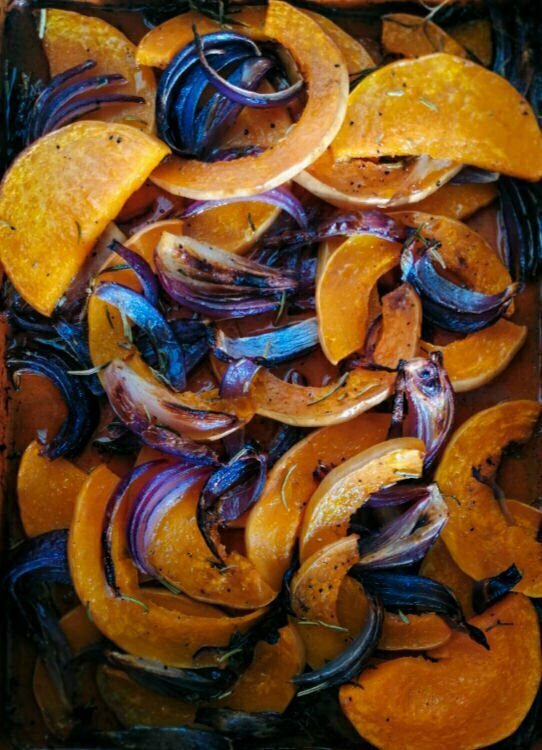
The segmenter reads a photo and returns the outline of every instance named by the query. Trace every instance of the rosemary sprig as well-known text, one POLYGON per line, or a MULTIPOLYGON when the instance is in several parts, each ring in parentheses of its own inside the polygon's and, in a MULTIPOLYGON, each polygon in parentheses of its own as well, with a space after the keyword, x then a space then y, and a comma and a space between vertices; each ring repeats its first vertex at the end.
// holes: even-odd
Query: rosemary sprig
POLYGON ((325 400, 331 396, 345 384, 348 378, 349 373, 343 373, 335 385, 326 393, 317 399, 312 401, 308 402, 308 406, 315 405, 325 400))

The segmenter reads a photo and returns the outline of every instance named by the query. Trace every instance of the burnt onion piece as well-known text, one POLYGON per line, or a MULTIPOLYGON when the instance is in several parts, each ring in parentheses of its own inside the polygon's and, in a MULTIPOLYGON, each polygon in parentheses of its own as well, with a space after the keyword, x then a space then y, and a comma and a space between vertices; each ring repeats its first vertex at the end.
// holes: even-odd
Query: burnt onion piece
POLYGON ((293 677, 292 681, 299 691, 298 695, 308 694, 346 683, 358 675, 362 667, 375 651, 381 633, 384 615, 384 609, 378 597, 369 590, 366 594, 369 606, 367 617, 358 634, 340 655, 331 660, 319 668, 293 677))
MULTIPOLYGON (((92 362, 89 349, 87 332, 82 324, 78 323, 71 323, 62 319, 56 319, 52 324, 54 330, 62 340, 69 348, 82 370, 93 368, 92 362)), ((101 396, 104 392, 97 375, 93 374, 84 379, 83 382, 95 396, 101 396)))
POLYGON ((282 424, 278 424, 277 429, 268 447, 268 458, 267 460, 269 469, 289 450, 306 435, 306 430, 290 425, 282 424))
POLYGON ((156 277, 148 262, 140 255, 127 247, 117 240, 113 239, 108 248, 122 257, 135 273, 140 283, 145 297, 153 307, 158 307, 159 297, 159 289, 156 277))
POLYGON ((410 239, 405 243, 401 258, 402 279, 412 284, 421 298, 424 316, 430 322, 446 330, 463 333, 471 333, 489 326, 503 315, 521 289, 519 284, 513 283, 501 292, 493 294, 486 294, 461 287, 443 276, 435 269, 433 256, 438 252, 438 243, 431 242, 420 248, 416 248, 416 237, 413 232, 410 239))
POLYGON ((164 317, 150 301, 140 294, 125 286, 112 282, 107 282, 98 285, 92 294, 98 298, 117 308, 123 316, 130 319, 147 333, 155 347, 160 367, 160 371, 174 390, 184 390, 186 386, 186 375, 182 350, 178 341, 164 317))
POLYGON ((201 492, 197 507, 196 515, 198 527, 210 551, 219 561, 223 562, 215 543, 215 533, 217 528, 236 520, 257 502, 263 490, 267 474, 267 463, 265 455, 250 445, 246 445, 238 454, 231 458, 229 462, 217 469, 208 479, 201 492))
POLYGON ((450 180, 450 184, 484 184, 496 182, 499 178, 499 173, 495 172, 491 172, 483 169, 471 166, 464 166, 457 175, 450 180))
POLYGON ((384 571, 369 571, 355 565, 348 573, 357 580, 369 591, 380 598, 385 608, 390 611, 420 614, 429 612, 433 612, 445 618, 453 628, 465 632, 476 642, 485 648, 489 648, 486 637, 480 629, 467 622, 458 599, 450 588, 441 583, 427 577, 384 571))
MULTIPOLYGON (((199 320, 191 319, 174 319, 167 322, 181 346, 186 374, 189 375, 208 353, 210 348, 208 337, 208 326, 199 320)), ((134 336, 134 344, 145 361, 154 369, 158 369, 159 362, 152 342, 146 333, 140 329, 136 329, 134 336)))
POLYGON ((398 517, 390 521, 377 531, 366 537, 361 537, 358 545, 360 556, 359 566, 368 569, 378 569, 409 565, 422 559, 439 536, 448 519, 448 511, 447 506, 436 484, 427 486, 425 496, 415 501, 413 505, 398 517))
POLYGON ((161 284, 172 299, 189 309, 212 318, 235 318, 267 312, 278 308, 283 295, 291 295, 298 289, 299 283, 294 273, 270 268, 255 262, 194 240, 186 241, 181 237, 174 243, 159 246, 156 252, 156 267, 161 284))
POLYGON ((426 449, 424 468, 429 469, 442 449, 452 430, 455 413, 455 397, 451 383, 442 363, 442 356, 440 352, 433 352, 428 359, 418 358, 399 362, 390 430, 390 437, 410 436, 419 438, 425 443, 426 449))
POLYGON ((77 743, 82 747, 95 748, 120 748, 124 750, 148 750, 152 747, 156 750, 196 750, 233 750, 233 745, 229 739, 212 731, 185 726, 173 727, 169 726, 152 727, 138 726, 127 729, 94 731, 83 734, 78 732, 77 743))
POLYGON ((399 482, 384 488, 370 495, 363 507, 376 509, 397 506, 422 499, 427 493, 427 487, 420 485, 399 482))
POLYGON ((498 216, 501 242, 499 243, 502 260, 508 268, 513 278, 523 281, 536 277, 540 272, 542 265, 542 189, 539 183, 533 184, 502 176, 499 181, 500 202, 498 216))
POLYGON ((140 571, 160 580, 161 576, 148 561, 148 547, 152 540, 156 527, 167 512, 175 505, 182 500, 183 493, 190 489, 193 485, 208 477, 211 471, 210 467, 194 466, 188 466, 178 463, 163 470, 149 479, 138 494, 132 505, 128 525, 128 546, 131 558, 140 571))
POLYGON ((223 734, 237 738, 256 738, 275 737, 279 735, 294 735, 298 728, 295 722, 290 719, 283 717, 280 713, 268 711, 252 713, 225 708, 200 707, 197 711, 195 722, 206 725, 223 734))
POLYGON ((522 574, 518 569, 514 563, 510 567, 495 576, 477 581, 473 584, 472 599, 473 609, 478 615, 500 600, 520 582, 522 578, 522 574))
POLYGON ((231 338, 218 328, 211 331, 211 344, 214 356, 223 361, 237 360, 244 358, 249 358, 255 362, 269 367, 303 355, 318 345, 318 324, 316 318, 312 317, 302 321, 279 328, 271 329, 262 333, 245 337, 231 338))
POLYGON ((118 74, 105 74, 84 78, 80 76, 96 66, 96 61, 88 60, 57 75, 43 88, 32 109, 27 124, 26 141, 27 145, 44 135, 107 104, 131 103, 144 104, 144 99, 136 95, 110 94, 99 93, 105 87, 127 83, 125 78, 118 74))
POLYGON ((181 457, 192 463, 218 464, 218 456, 209 446, 198 443, 182 434, 184 432, 197 433, 204 437, 206 431, 221 430, 226 434, 238 428, 240 423, 236 416, 222 412, 193 409, 175 402, 176 394, 158 382, 151 383, 131 369, 128 364, 120 360, 115 360, 102 371, 102 381, 110 403, 118 418, 147 445, 165 453, 181 457))
POLYGON ((70 456, 78 453, 89 440, 95 428, 98 410, 91 394, 83 384, 80 377, 69 374, 69 366, 58 354, 48 351, 47 353, 25 350, 12 350, 7 357, 7 366, 15 382, 19 374, 30 373, 47 377, 61 393, 67 408, 67 416, 57 433, 41 452, 51 460, 62 456, 70 456))
POLYGON ((218 200, 211 200, 195 201, 188 205, 180 218, 189 218, 200 214, 208 210, 222 206, 242 202, 244 203, 249 202, 262 203, 274 206, 288 213, 295 220, 297 224, 303 228, 307 228, 308 220, 302 204, 299 200, 288 188, 283 187, 279 187, 259 194, 248 197, 235 197, 218 200))

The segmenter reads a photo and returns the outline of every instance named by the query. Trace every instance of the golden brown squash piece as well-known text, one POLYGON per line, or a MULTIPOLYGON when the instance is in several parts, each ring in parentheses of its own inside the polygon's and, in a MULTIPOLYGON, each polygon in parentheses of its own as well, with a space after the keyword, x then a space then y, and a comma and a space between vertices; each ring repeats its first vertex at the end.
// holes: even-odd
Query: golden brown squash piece
POLYGON ((24 299, 43 315, 50 315, 107 225, 117 214, 131 193, 141 185, 152 170, 168 152, 168 148, 161 142, 132 127, 122 124, 85 121, 69 125, 38 140, 19 156, 6 174, 0 188, 0 258, 11 281, 24 299))
POLYGON ((493 479, 504 451, 510 443, 524 443, 530 436, 540 415, 542 406, 534 401, 504 402, 476 414, 464 423, 451 438, 438 467, 435 478, 447 503, 450 516, 441 536, 455 561, 464 572, 476 580, 493 576, 515 563, 524 576, 515 589, 535 598, 542 595, 542 546, 536 539, 539 527, 539 522, 533 523, 532 514, 537 512, 530 508, 521 522, 510 523, 495 499, 492 490, 473 476, 473 469, 479 471, 483 477, 493 479))
POLYGON ((26 535, 31 537, 55 529, 69 529, 77 496, 88 475, 68 460, 61 458, 52 461, 41 455, 42 446, 34 440, 27 448, 22 457, 17 476, 17 497, 20 516, 26 535))
POLYGON ((480 184, 451 184, 445 185, 429 196, 411 206, 418 211, 437 216, 443 216, 459 220, 467 219, 478 210, 490 204, 497 198, 498 193, 495 183, 480 184))
POLYGON ((424 445, 420 440, 413 438, 399 438, 378 444, 354 456, 331 471, 323 480, 311 498, 307 506, 300 534, 300 558, 302 562, 327 545, 345 535, 350 516, 365 503, 369 496, 380 488, 394 483, 408 476, 415 478, 421 476, 425 450, 424 445))
POLYGON ((369 319, 369 302, 370 296, 379 278, 399 264, 401 245, 367 234, 353 236, 345 241, 327 260, 318 277, 316 289, 316 305, 320 342, 324 352, 331 363, 336 364, 362 346, 366 338, 369 319))
POLYGON ((454 593, 460 602, 464 613, 467 618, 473 616, 474 612, 472 605, 473 580, 456 564, 443 541, 439 538, 431 548, 420 565, 420 575, 433 579, 449 587, 454 593))
POLYGON ((383 19, 382 32, 382 45, 389 52, 408 58, 415 58, 434 53, 441 52, 460 57, 467 57, 466 52, 458 42, 432 21, 422 17, 406 13, 394 13, 386 15, 383 19))
POLYGON ((320 472, 328 471, 353 455, 385 439, 389 424, 389 415, 368 413, 347 422, 315 431, 292 447, 277 463, 270 472, 262 495, 250 512, 245 531, 245 539, 248 557, 262 576, 275 590, 279 589, 283 577, 289 565, 302 516, 306 504, 318 486, 320 472))
POLYGON ((174 157, 154 172, 152 178, 155 183, 175 194, 198 199, 249 196, 275 187, 292 178, 322 154, 338 132, 345 114, 348 94, 348 74, 342 54, 319 25, 303 12, 280 0, 271 0, 266 17, 264 33, 278 42, 291 52, 307 85, 307 102, 300 118, 285 137, 260 154, 242 157, 233 161, 208 163, 174 157))
POLYGON ((476 19, 454 26, 449 29, 450 34, 461 46, 474 55, 481 64, 487 67, 491 65, 493 57, 493 44, 491 23, 485 18, 480 19, 476 19))
POLYGON ((413 614, 403 615, 387 612, 385 615, 381 637, 377 648, 387 651, 424 651, 442 645, 450 639, 452 632, 450 628, 442 618, 432 612, 419 615, 413 614))
POLYGON ((87 120, 101 120, 113 122, 122 122, 150 133, 154 133, 156 87, 154 73, 148 68, 142 67, 136 63, 136 47, 122 32, 102 19, 73 12, 50 8, 47 12, 43 41, 52 76, 92 59, 98 64, 86 75, 90 76, 117 73, 122 75, 126 80, 126 84, 108 87, 108 93, 134 94, 143 98, 145 102, 141 104, 130 103, 105 106, 85 116, 87 120))
POLYGON ((455 392, 463 392, 473 390, 490 382, 506 369, 526 340, 527 332, 526 326, 520 326, 503 318, 488 327, 445 345, 436 345, 422 341, 420 347, 422 353, 441 351, 445 368, 452 383, 455 392))
POLYGON ((382 329, 374 350, 373 359, 376 364, 391 368, 397 367, 400 359, 407 360, 415 358, 421 334, 422 322, 422 308, 420 300, 413 287, 409 283, 404 283, 382 298, 382 329))
POLYGON ((125 533, 117 533, 112 556, 117 584, 125 598, 116 596, 106 582, 103 562, 102 531, 107 503, 119 479, 103 465, 92 471, 79 495, 70 532, 68 553, 71 573, 75 589, 82 603, 88 608, 94 624, 106 637, 125 650, 136 655, 158 660, 173 666, 195 667, 193 656, 203 645, 226 646, 236 630, 242 632, 254 624, 261 615, 261 610, 238 617, 195 615, 179 611, 175 594, 164 593, 158 605, 152 598, 147 599, 146 591, 139 586, 137 570, 126 553, 125 536, 127 505, 122 506, 118 519, 119 530, 125 533))
POLYGON ((346 685, 340 688, 340 701, 343 711, 362 737, 380 750, 473 750, 486 747, 510 735, 519 725, 527 713, 538 690, 541 674, 540 634, 536 613, 530 601, 522 595, 511 594, 471 622, 486 633, 490 648, 486 650, 463 633, 454 632, 446 644, 427 653, 430 659, 405 657, 379 664, 361 673, 357 685, 346 685), (511 623, 505 627, 498 623, 511 623))
POLYGON ((333 144, 334 157, 339 159, 410 155, 423 155, 455 161, 533 181, 542 178, 542 136, 531 108, 514 87, 501 77, 472 62, 442 52, 417 59, 398 61, 385 66, 363 79, 350 95, 348 109, 343 125, 333 144))

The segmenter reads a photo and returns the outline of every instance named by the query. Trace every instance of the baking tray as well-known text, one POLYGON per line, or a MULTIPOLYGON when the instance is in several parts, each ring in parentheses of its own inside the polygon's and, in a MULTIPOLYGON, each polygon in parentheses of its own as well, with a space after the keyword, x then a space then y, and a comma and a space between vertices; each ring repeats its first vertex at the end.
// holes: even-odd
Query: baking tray
MULTIPOLYGON (((67 747, 48 734, 32 693, 31 682, 36 656, 33 647, 10 626, 6 618, 2 616, 0 627, 0 750, 23 747, 38 750, 55 747, 67 747)), ((471 392, 458 394, 456 427, 474 413, 504 400, 524 398, 540 400, 541 396, 542 347, 541 284, 533 282, 528 284, 518 302, 514 321, 529 327, 525 345, 504 373, 488 385, 471 392)), ((24 384, 19 395, 12 390, 3 362, 10 331, 4 313, 0 318, 0 561, 4 560, 11 544, 17 541, 20 531, 17 519, 15 481, 19 455, 27 436, 40 426, 34 423, 31 402, 23 408, 24 384)), ((542 478, 540 470, 542 455, 542 437, 539 432, 520 453, 507 459, 500 473, 500 481, 507 496, 530 502, 537 500, 542 501, 542 478)), ((498 244, 495 209, 491 207, 480 211, 467 223, 486 237, 495 248, 498 244)), ((7 1, 0 0, 0 45, 7 1)), ((542 742, 538 742, 532 747, 521 750, 542 750, 542 742)), ((7 605, 4 599, 0 612, 5 615, 7 605)), ((107 13, 107 19, 115 24, 114 16, 107 13)), ((360 748, 369 747, 360 741, 360 748)))

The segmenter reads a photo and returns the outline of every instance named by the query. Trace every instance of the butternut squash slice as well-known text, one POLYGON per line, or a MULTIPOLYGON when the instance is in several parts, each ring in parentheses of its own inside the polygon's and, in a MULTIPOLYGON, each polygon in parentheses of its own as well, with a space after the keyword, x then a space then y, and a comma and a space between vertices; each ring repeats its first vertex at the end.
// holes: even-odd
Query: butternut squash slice
POLYGON ((452 37, 436 24, 426 18, 406 13, 394 13, 386 15, 383 19, 382 32, 382 45, 389 52, 408 58, 416 58, 438 52, 442 52, 459 57, 467 57, 465 49, 452 37))
POLYGON ((241 675, 233 687, 229 695, 215 702, 217 706, 229 708, 235 710, 254 713, 261 712, 284 712, 295 695, 295 689, 291 678, 303 671, 305 664, 305 649, 295 624, 289 624, 280 629, 278 642, 272 644, 260 640, 255 648, 253 660, 249 666, 241 675))
POLYGON ((511 594, 471 622, 485 632, 490 647, 487 651, 463 633, 454 632, 446 644, 427 653, 430 659, 405 657, 379 664, 361 673, 357 684, 342 686, 340 690, 341 707, 360 735, 374 746, 383 750, 433 750, 437 747, 443 750, 472 750, 489 746, 510 735, 519 725, 531 706, 539 686, 541 673, 540 634, 535 609, 523 595, 511 594), (510 623, 506 628, 498 623, 510 623), (387 697, 383 708, 382 696, 387 697))
POLYGON ((289 566, 305 506, 318 486, 320 472, 328 471, 359 452, 385 439, 389 425, 389 415, 366 413, 342 424, 323 428, 314 432, 292 447, 276 464, 269 473, 263 493, 255 506, 251 509, 245 530, 245 540, 248 557, 260 574, 275 591, 279 589, 284 575, 289 566))
POLYGON ((77 496, 88 475, 69 461, 61 458, 52 461, 41 455, 41 445, 34 440, 27 448, 22 457, 17 476, 17 497, 20 516, 26 535, 30 537, 55 529, 69 528, 77 496))
POLYGON ((422 308, 420 300, 413 287, 409 283, 404 283, 382 298, 382 331, 374 349, 373 358, 376 364, 391 368, 396 368, 400 359, 407 360, 415 358, 421 334, 422 322, 422 308))
POLYGON ((465 220, 482 208, 490 204, 497 198, 498 192, 495 183, 488 183, 484 184, 447 184, 422 200, 413 202, 412 209, 437 216, 443 216, 458 220, 465 220))
MULTIPOLYGON (((94 624, 109 639, 125 650, 135 655, 158 660, 173 666, 194 667, 193 654, 203 646, 226 646, 236 630, 242 632, 254 624, 261 615, 261 610, 237 617, 208 617, 181 613, 172 606, 165 606, 168 600, 165 595, 159 605, 147 598, 145 590, 139 587, 136 568, 126 556, 125 544, 113 545, 113 560, 117 582, 122 594, 131 599, 116 596, 105 580, 102 544, 102 530, 107 502, 119 479, 104 466, 99 466, 89 477, 78 497, 74 518, 70 531, 68 555, 74 587, 82 603, 88 608, 94 624)), ((175 594, 168 594, 173 602, 176 598, 175 594)))
POLYGON ((489 327, 446 345, 435 345, 424 341, 420 342, 420 348, 423 353, 442 351, 444 366, 452 383, 455 392, 463 392, 473 390, 489 383, 505 370, 525 342, 527 334, 527 326, 520 326, 502 318, 489 327))
POLYGON ((523 443, 530 437, 542 410, 541 404, 527 400, 504 402, 476 414, 464 423, 452 437, 441 460, 435 476, 450 511, 448 523, 443 531, 442 538, 455 561, 463 571, 476 580, 493 576, 515 563, 523 575, 517 590, 534 597, 542 596, 542 546, 537 540, 539 522, 533 523, 533 513, 538 520, 539 514, 533 509, 526 511, 521 521, 510 524, 495 499, 492 490, 473 476, 473 468, 478 470, 483 477, 493 478, 505 449, 511 443, 523 443))
POLYGON ((425 451, 423 443, 415 438, 400 438, 383 442, 357 454, 334 469, 325 477, 311 498, 306 509, 300 534, 300 560, 303 562, 316 552, 332 542, 344 536, 352 513, 363 505, 371 494, 380 488, 394 483, 407 476, 417 477, 421 476, 425 451))
POLYGON ((378 648, 385 651, 423 651, 437 647, 447 642, 452 634, 452 630, 442 618, 432 612, 419 615, 409 613, 408 616, 387 612, 385 615, 382 632, 378 648))
POLYGON ((433 579, 449 587, 460 601, 464 614, 468 619, 475 614, 472 605, 473 581, 454 561, 442 539, 438 539, 426 555, 420 567, 420 575, 433 579))
POLYGON ((366 234, 351 236, 331 255, 319 275, 316 288, 316 305, 320 342, 324 352, 331 363, 336 364, 362 346, 366 338, 369 319, 369 301, 371 293, 380 277, 392 269, 399 263, 401 250, 400 244, 366 234))
POLYGON ((542 177, 542 136, 531 108, 511 84, 497 75, 472 62, 442 52, 417 59, 397 61, 383 67, 363 79, 350 95, 348 109, 343 125, 333 144, 334 157, 341 160, 357 157, 372 158, 388 155, 426 155, 436 158, 449 159, 536 182, 542 177))
POLYGON ((493 57, 493 45, 491 24, 487 18, 477 19, 453 26, 449 30, 449 34, 465 49, 476 57, 481 64, 487 67, 491 65, 493 57))
MULTIPOLYGON (((179 219, 167 219, 162 221, 157 222, 147 225, 127 239, 124 244, 129 248, 141 255, 155 271, 154 256, 154 251, 159 242, 163 232, 179 235, 183 234, 184 222, 179 219)), ((134 285, 132 288, 139 290, 140 286, 137 281, 135 274, 128 269, 125 271, 116 271, 117 274, 122 273, 123 277, 115 276, 122 279, 119 283, 126 284, 126 279, 131 278, 134 285)), ((108 270, 104 269, 104 276, 100 275, 100 281, 112 280, 112 276, 106 275, 108 270)), ((120 260, 118 256, 111 260, 110 265, 116 265, 120 260)))
POLYGON ((342 54, 318 24, 303 12, 280 0, 270 0, 264 30, 266 35, 283 45, 293 56, 307 84, 307 102, 300 118, 287 135, 270 148, 257 155, 247 156, 228 162, 207 163, 173 157, 153 173, 152 181, 174 194, 199 199, 214 199, 237 196, 249 196, 275 187, 292 178, 322 154, 338 132, 345 114, 348 94, 348 74, 342 54))
POLYGON ((143 726, 180 726, 194 721, 196 710, 195 704, 174 697, 162 695, 146 688, 130 678, 125 672, 110 667, 105 664, 98 667, 96 677, 97 683, 102 699, 118 720, 124 727, 143 726))
POLYGON ((168 148, 162 143, 134 128, 123 124, 84 121, 69 125, 38 140, 19 156, 8 171, 0 188, 0 259, 10 279, 23 298, 33 307, 44 315, 50 315, 102 232, 119 211, 129 195, 141 185, 152 170, 168 152, 168 148))
POLYGON ((155 131, 155 109, 156 87, 154 75, 151 69, 136 64, 136 46, 119 30, 102 19, 73 12, 55 9, 48 9, 43 40, 50 67, 51 75, 55 75, 91 59, 97 63, 88 75, 119 73, 126 79, 127 84, 114 86, 107 90, 113 93, 134 94, 143 98, 145 102, 141 104, 117 105, 107 106, 87 115, 84 119, 91 120, 95 119, 113 122, 122 122, 150 133, 155 131))

